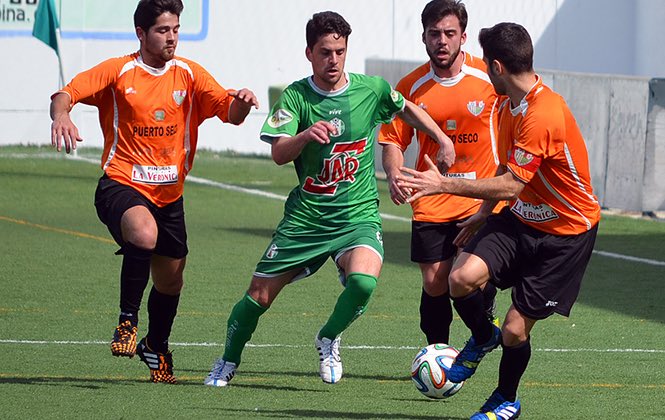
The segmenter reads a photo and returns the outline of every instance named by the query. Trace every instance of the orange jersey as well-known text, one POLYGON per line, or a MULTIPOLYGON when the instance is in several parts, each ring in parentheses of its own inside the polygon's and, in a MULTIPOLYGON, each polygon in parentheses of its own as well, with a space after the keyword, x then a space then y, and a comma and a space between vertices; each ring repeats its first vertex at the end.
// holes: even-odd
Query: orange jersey
POLYGON ((587 151, 583 137, 573 116, 562 97, 555 93, 538 77, 537 81, 518 106, 510 110, 509 100, 502 104, 499 115, 499 141, 501 163, 526 185, 518 197, 510 203, 511 211, 525 223, 539 230, 556 235, 575 235, 587 231, 597 224, 600 218, 600 207, 592 190, 587 151))
POLYGON ((175 201, 182 195, 185 177, 192 167, 197 143, 198 127, 205 119, 216 116, 227 123, 230 105, 233 99, 214 79, 210 74, 197 63, 178 57, 171 60, 161 69, 155 69, 144 64, 138 52, 128 56, 110 59, 76 76, 62 91, 70 96, 72 105, 79 102, 97 107, 104 140, 101 167, 110 178, 134 188, 160 207, 175 201))
MULTIPOLYGON (((495 175, 498 162, 496 137, 497 133, 497 96, 486 72, 486 66, 481 59, 465 53, 465 59, 460 74, 452 78, 442 79, 436 76, 428 63, 422 65, 403 78, 396 87, 406 98, 425 110, 454 143, 456 154, 455 164, 447 171, 447 176, 471 179, 491 177, 495 175)), ((483 200, 445 194, 421 197, 412 204, 414 220, 419 221, 439 223, 459 220, 475 214, 483 200)), ((414 129, 397 117, 393 122, 382 127, 379 136, 379 144, 394 144, 404 152, 411 143, 414 129)), ((420 171, 428 169, 424 159, 427 154, 434 162, 440 145, 424 133, 416 132, 419 149, 415 168, 420 171)))

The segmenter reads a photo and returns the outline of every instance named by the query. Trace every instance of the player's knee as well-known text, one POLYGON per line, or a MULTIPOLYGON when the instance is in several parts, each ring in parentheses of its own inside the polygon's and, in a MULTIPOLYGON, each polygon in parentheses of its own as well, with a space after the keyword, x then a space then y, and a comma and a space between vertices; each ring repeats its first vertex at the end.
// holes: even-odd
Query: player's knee
POLYGON ((458 267, 452 270, 449 276, 448 281, 449 288, 451 296, 455 297, 464 296, 466 295, 475 289, 475 279, 471 275, 470 271, 465 269, 462 265, 462 267, 458 267))
POLYGON ((139 248, 151 251, 155 249, 156 244, 157 240, 157 230, 150 227, 143 227, 139 229, 135 229, 130 233, 128 235, 127 242, 131 243, 138 248, 139 248))
POLYGON ((351 273, 347 275, 346 288, 351 291, 357 296, 365 299, 369 299, 377 285, 377 278, 371 275, 360 273, 351 273))

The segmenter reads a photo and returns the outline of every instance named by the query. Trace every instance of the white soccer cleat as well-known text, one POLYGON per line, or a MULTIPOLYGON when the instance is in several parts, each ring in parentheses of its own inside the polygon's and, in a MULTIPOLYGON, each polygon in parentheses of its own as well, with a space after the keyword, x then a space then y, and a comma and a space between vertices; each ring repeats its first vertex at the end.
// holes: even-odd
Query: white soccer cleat
POLYGON ((320 375, 322 380, 327 383, 333 384, 338 382, 342 378, 343 370, 339 349, 341 337, 339 335, 334 341, 324 337, 319 340, 318 333, 315 339, 315 345, 320 357, 320 375))
POLYGON ((204 384, 210 386, 222 387, 227 386, 229 381, 235 376, 237 365, 234 363, 223 360, 225 359, 220 358, 215 361, 215 362, 211 371, 208 375, 206 379, 204 380, 204 384))

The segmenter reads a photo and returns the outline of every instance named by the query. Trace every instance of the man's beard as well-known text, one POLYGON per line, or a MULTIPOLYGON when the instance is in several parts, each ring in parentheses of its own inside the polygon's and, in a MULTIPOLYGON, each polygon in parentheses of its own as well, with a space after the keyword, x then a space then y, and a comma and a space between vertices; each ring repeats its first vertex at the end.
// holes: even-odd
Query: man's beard
POLYGON ((441 63, 436 57, 436 54, 428 51, 428 54, 430 58, 431 63, 438 69, 443 70, 449 70, 453 64, 456 60, 460 53, 460 49, 458 49, 453 53, 449 53, 449 59, 445 63, 441 63))

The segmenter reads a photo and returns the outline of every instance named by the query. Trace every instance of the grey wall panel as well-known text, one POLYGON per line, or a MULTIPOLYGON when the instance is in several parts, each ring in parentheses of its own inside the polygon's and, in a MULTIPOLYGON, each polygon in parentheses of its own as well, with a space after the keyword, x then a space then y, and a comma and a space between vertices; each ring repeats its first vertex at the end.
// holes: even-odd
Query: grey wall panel
POLYGON ((643 211, 653 212, 665 210, 665 79, 652 79, 649 84, 650 92, 648 111, 646 143, 645 150, 645 157, 643 207, 643 211))
MULTIPOLYGON (((365 73, 368 75, 379 75, 389 82, 394 88, 401 79, 424 62, 410 61, 404 61, 377 59, 367 59, 365 73)), ((414 138, 411 144, 404 153, 405 165, 409 167, 415 167, 415 162, 418 151, 417 142, 414 138)), ((376 169, 379 176, 384 176, 382 161, 382 147, 377 145, 375 152, 376 169)))
POLYGON ((602 206, 604 202, 607 155, 607 137, 609 125, 610 93, 610 78, 605 76, 564 73, 552 73, 554 86, 549 85, 565 99, 571 111, 575 117, 586 142, 589 158, 592 186, 602 206))
POLYGON ((645 152, 646 132, 646 117, 649 92, 647 79, 612 77, 610 84, 610 123, 608 133, 607 173, 604 204, 605 207, 636 211, 642 211, 642 192, 645 152))

